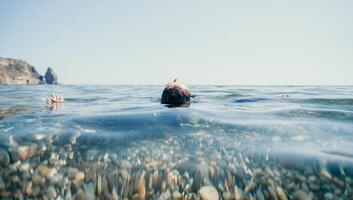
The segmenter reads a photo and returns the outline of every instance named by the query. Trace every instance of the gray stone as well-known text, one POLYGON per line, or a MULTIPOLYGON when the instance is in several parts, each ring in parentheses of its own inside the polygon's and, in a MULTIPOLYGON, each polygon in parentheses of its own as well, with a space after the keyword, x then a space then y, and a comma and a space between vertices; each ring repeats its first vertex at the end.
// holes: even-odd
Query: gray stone
POLYGON ((47 196, 51 199, 54 199, 57 195, 57 193, 54 187, 53 186, 49 186, 47 189, 47 193, 46 191, 47 196))
POLYGON ((217 191, 215 187, 211 186, 205 186, 201 188, 199 192, 200 196, 202 200, 218 200, 219 198, 218 192, 217 191))
POLYGON ((45 80, 47 84, 58 84, 58 78, 57 76, 51 67, 48 67, 48 68, 45 74, 45 80))
POLYGON ((7 151, 2 149, 0 149, 0 165, 4 166, 8 166, 10 163, 10 157, 7 151))
POLYGON ((293 195, 292 199, 295 200, 312 200, 312 197, 310 195, 303 191, 296 191, 293 195))
POLYGON ((84 184, 83 188, 84 186, 85 199, 88 200, 94 200, 95 198, 94 191, 94 187, 92 183, 91 182, 87 184, 84 184))

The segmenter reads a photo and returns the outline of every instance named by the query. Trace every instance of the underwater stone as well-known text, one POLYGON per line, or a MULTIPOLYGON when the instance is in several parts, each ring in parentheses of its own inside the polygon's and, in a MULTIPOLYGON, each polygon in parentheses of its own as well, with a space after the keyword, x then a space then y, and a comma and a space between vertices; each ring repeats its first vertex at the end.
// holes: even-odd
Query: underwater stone
POLYGON ((324 198, 328 200, 330 200, 334 199, 334 195, 332 193, 328 192, 327 192, 324 194, 324 198))
POLYGON ((100 194, 102 191, 102 180, 101 175, 98 175, 97 178, 97 194, 100 194))
POLYGON ((139 198, 143 198, 144 200, 146 192, 145 189, 145 178, 146 172, 144 171, 142 171, 140 175, 138 177, 135 183, 133 188, 134 196, 139 198))
POLYGON ((35 141, 39 141, 44 139, 45 137, 45 135, 43 134, 35 134, 33 135, 32 136, 32 140, 35 141))
POLYGON ((32 196, 33 192, 32 187, 32 182, 31 181, 27 183, 25 190, 27 196, 32 196))
POLYGON ((281 187, 276 187, 278 198, 281 200, 288 200, 288 199, 285 193, 281 187))
POLYGON ((83 188, 84 186, 85 199, 88 200, 94 200, 95 198, 94 191, 94 187, 92 183, 91 182, 87 184, 84 184, 83 188))
POLYGON ((308 194, 303 191, 296 191, 293 195, 292 200, 312 200, 312 197, 308 195, 308 194))
POLYGON ((183 197, 182 196, 180 193, 181 192, 175 191, 174 191, 172 196, 173 198, 173 200, 179 200, 183 197))
POLYGON ((232 194, 229 192, 224 192, 222 196, 223 198, 223 200, 231 200, 232 198, 232 194))
POLYGON ((322 171, 321 169, 320 175, 325 178, 327 179, 331 179, 332 177, 332 176, 327 170, 323 169, 322 171))
POLYGON ((127 181, 129 178, 129 172, 126 170, 122 170, 121 169, 120 174, 124 181, 127 181))
POLYGON ((265 200, 264 194, 263 193, 259 187, 256 192, 256 199, 259 200, 265 200))
POLYGON ((113 187, 112 194, 111 196, 113 197, 110 199, 114 200, 118 200, 119 198, 119 197, 115 188, 116 187, 113 187))
POLYGON ((47 180, 43 177, 39 175, 35 175, 33 176, 32 177, 32 182, 37 185, 43 185, 46 181, 47 180))
POLYGON ((54 199, 57 195, 57 193, 54 187, 53 186, 49 186, 47 189, 47 192, 46 193, 49 198, 50 199, 54 199))
POLYGON ((80 171, 78 171, 75 175, 75 180, 80 182, 80 181, 84 180, 85 176, 84 172, 80 171))
POLYGON ((49 176, 50 171, 47 165, 41 165, 37 167, 37 171, 40 175, 45 176, 49 176))
POLYGON ((0 149, 0 165, 5 166, 9 165, 10 163, 10 158, 8 152, 6 150, 0 149))
POLYGON ((201 188, 199 192, 200 196, 202 200, 218 200, 219 198, 218 192, 217 191, 215 187, 211 186, 205 186, 201 188))
POLYGON ((85 195, 82 189, 79 189, 74 199, 77 200, 84 200, 85 199, 85 195))
POLYGON ((19 165, 18 170, 22 172, 24 172, 29 171, 30 167, 30 164, 28 163, 23 163, 19 165))
POLYGON ((12 155, 13 160, 16 161, 19 159, 22 160, 26 160, 30 158, 34 155, 36 151, 36 147, 34 146, 18 146, 15 150, 12 155))

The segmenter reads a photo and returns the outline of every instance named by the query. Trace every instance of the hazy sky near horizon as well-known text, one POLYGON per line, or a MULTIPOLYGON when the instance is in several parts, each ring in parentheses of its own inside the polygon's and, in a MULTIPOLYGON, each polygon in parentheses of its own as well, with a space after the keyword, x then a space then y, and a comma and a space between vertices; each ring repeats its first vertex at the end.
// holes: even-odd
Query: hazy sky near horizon
POLYGON ((43 74, 48 66, 53 67, 59 77, 60 82, 66 84, 163 84, 176 77, 189 84, 264 84, 268 85, 337 84, 353 84, 353 1, 349 0, 299 0, 295 1, 279 0, 266 1, 260 0, 241 1, 191 0, 171 1, 167 0, 125 1, 96 1, 90 0, 74 1, 70 0, 50 1, 34 0, 30 1, 12 0, 0 0, 0 57, 18 58, 27 61, 34 66, 43 74))

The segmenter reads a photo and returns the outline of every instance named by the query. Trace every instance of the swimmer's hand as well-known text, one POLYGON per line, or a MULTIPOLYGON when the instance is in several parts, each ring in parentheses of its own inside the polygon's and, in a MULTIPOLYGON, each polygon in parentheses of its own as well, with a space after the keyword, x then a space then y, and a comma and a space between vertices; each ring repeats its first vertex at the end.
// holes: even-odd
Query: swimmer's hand
POLYGON ((64 101, 64 99, 62 95, 57 93, 53 93, 51 97, 47 97, 46 99, 48 104, 57 103, 63 103, 64 101))

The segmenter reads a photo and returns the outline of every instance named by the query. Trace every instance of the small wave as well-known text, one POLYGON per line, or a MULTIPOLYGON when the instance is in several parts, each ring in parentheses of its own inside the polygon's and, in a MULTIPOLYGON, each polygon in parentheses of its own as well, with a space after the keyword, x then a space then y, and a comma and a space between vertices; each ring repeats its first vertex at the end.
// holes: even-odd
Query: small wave
POLYGON ((317 104, 334 105, 353 105, 353 99, 351 98, 337 98, 333 99, 325 98, 313 98, 309 99, 303 100, 303 102, 317 104))
POLYGON ((296 109, 286 112, 282 112, 278 114, 287 117, 295 117, 314 118, 323 118, 333 120, 342 120, 353 121, 353 113, 341 111, 340 110, 314 109, 296 109))
POLYGON ((87 103, 94 102, 104 99, 104 98, 99 97, 96 97, 92 98, 66 98, 65 101, 68 102, 83 103, 87 103))
POLYGON ((237 93, 231 93, 233 94, 228 94, 223 96, 224 100, 225 99, 233 98, 244 97, 244 95, 237 93))
POLYGON ((251 103, 255 102, 268 100, 265 98, 241 98, 243 99, 238 99, 233 102, 238 103, 251 103))

